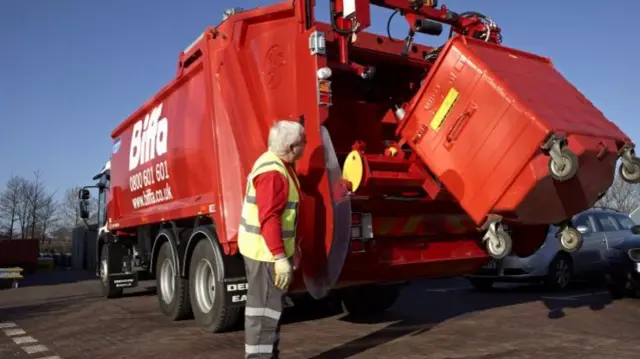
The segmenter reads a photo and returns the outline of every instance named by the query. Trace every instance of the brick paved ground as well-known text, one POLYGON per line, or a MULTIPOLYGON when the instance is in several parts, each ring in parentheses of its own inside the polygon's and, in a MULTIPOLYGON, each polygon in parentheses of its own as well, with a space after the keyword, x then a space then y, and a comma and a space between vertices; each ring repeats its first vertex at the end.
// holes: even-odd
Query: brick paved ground
MULTIPOLYGON (((312 319, 308 313, 292 310, 282 331, 282 358, 340 359, 345 358, 428 358, 436 359, 547 358, 619 359, 636 358, 640 336, 640 300, 626 300, 611 302, 610 297, 599 289, 577 288, 562 294, 541 293, 539 288, 532 287, 499 289, 489 293, 478 293, 461 287, 467 284, 462 280, 420 282, 408 288, 392 312, 385 316, 357 323, 336 312, 325 313, 323 318, 312 319)), ((47 349, 28 356, 0 329, 0 358, 42 358, 56 356, 60 358, 242 358, 243 332, 218 335, 204 333, 190 321, 170 323, 157 311, 157 299, 151 292, 143 290, 125 298, 107 301, 99 298, 97 283, 83 274, 66 273, 34 282, 32 287, 0 291, 0 323, 13 323, 38 342, 29 344, 35 350, 47 349), (43 284, 64 277, 67 283, 47 286, 43 284)))

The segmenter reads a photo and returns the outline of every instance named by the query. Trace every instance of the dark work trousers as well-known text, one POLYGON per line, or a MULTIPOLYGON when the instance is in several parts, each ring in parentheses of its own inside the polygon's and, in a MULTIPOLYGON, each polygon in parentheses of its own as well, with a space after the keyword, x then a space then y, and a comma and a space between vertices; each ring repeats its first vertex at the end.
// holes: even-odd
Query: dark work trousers
POLYGON ((279 358, 278 346, 280 338, 280 319, 283 308, 284 296, 286 292, 277 288, 274 283, 275 277, 274 263, 258 261, 245 257, 244 258, 248 287, 245 311, 245 359, 275 359, 279 358))

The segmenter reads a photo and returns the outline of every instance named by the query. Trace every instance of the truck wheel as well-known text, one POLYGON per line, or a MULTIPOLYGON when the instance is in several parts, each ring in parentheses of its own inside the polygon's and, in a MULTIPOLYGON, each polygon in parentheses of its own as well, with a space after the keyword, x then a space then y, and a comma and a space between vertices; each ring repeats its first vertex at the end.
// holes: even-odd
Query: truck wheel
POLYGON ((194 249, 189 266, 190 290, 191 305, 196 322, 210 332, 217 333, 228 331, 240 320, 241 308, 230 308, 225 305, 225 297, 224 284, 221 279, 221 273, 223 273, 222 253, 220 253, 218 247, 214 248, 208 240, 203 239, 198 242, 194 249))
MULTIPOLYGON (((109 262, 115 259, 109 257, 109 248, 116 244, 109 243, 105 243, 102 247, 100 253, 100 257, 99 270, 101 291, 103 296, 108 299, 117 298, 121 297, 123 294, 123 288, 114 288, 110 285, 108 277, 109 271, 109 262)), ((122 261, 121 259, 118 259, 118 263, 122 261)))
POLYGON ((177 270, 178 266, 175 262, 170 241, 165 241, 162 245, 159 251, 156 263, 156 285, 159 304, 162 313, 174 321, 186 319, 190 316, 191 312, 188 287, 189 287, 188 280, 181 277, 177 270))
POLYGON ((401 291, 401 286, 397 285, 372 285, 346 289, 342 292, 342 303, 343 309, 351 315, 356 316, 365 316, 379 314, 391 308, 395 303, 401 291))

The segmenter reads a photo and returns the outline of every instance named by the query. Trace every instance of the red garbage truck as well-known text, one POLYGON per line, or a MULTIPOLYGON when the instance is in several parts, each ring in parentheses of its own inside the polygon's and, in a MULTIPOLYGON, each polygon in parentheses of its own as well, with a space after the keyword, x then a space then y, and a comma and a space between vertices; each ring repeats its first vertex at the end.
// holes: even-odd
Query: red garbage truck
POLYGON ((499 259, 511 252, 526 256, 536 251, 545 239, 549 223, 565 225, 558 238, 568 252, 581 246, 581 236, 565 220, 592 205, 611 183, 617 159, 622 158, 621 175, 630 182, 639 182, 640 168, 632 143, 542 57, 501 46, 501 30, 490 18, 475 12, 457 13, 433 1, 383 0, 330 0, 330 23, 315 21, 313 0, 284 1, 252 10, 226 10, 221 23, 208 29, 180 54, 174 79, 112 131, 113 149, 110 159, 95 178, 97 184, 83 188, 79 194, 84 218, 91 187, 99 191, 97 269, 105 298, 118 297, 145 275, 156 279, 160 310, 174 321, 193 315, 198 323, 212 332, 228 330, 240 317, 247 287, 236 241, 247 174, 256 158, 266 150, 268 128, 277 119, 292 119, 303 123, 308 141, 306 153, 296 166, 305 200, 297 233, 297 267, 291 294, 306 293, 317 299, 336 293, 352 314, 385 310, 393 304, 403 284, 415 279, 459 276, 477 271, 492 256, 499 259), (364 31, 370 25, 370 7, 380 5, 404 16, 410 29, 404 41, 364 31), (442 47, 428 47, 413 42, 416 34, 440 35, 444 25, 450 26, 450 38, 442 47), (555 96, 530 94, 526 83, 549 88, 555 96), (547 75, 547 82, 532 75, 547 75))

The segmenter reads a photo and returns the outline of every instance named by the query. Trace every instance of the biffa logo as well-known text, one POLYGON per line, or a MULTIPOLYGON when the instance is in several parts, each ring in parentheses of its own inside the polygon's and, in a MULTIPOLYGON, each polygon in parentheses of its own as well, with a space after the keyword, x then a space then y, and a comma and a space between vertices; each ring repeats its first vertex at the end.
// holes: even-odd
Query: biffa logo
POLYGON ((159 104, 142 120, 137 121, 133 127, 130 147, 129 170, 132 171, 140 165, 144 164, 158 156, 159 157, 167 153, 168 121, 166 117, 161 118, 162 112, 163 104, 159 104))

